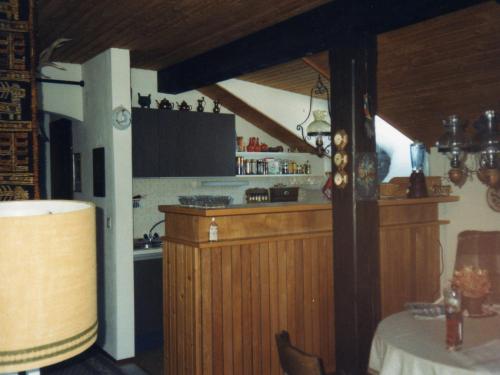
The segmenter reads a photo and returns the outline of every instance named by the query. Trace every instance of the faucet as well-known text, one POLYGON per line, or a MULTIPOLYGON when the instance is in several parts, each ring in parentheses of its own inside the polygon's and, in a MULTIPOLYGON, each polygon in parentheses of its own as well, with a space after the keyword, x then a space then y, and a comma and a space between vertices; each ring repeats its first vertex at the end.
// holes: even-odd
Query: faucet
POLYGON ((149 242, 151 243, 153 240, 154 239, 158 239, 159 237, 158 233, 156 233, 152 234, 153 230, 160 224, 165 222, 165 219, 164 219, 155 223, 149 230, 147 234, 144 234, 144 238, 149 242))

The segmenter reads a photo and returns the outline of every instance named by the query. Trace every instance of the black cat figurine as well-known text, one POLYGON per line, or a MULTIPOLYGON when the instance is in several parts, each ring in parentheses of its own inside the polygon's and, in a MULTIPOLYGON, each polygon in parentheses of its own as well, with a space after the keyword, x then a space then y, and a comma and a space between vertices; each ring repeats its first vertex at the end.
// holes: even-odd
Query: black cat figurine
POLYGON ((150 94, 147 96, 141 96, 139 92, 138 95, 138 103, 141 107, 142 108, 150 108, 151 102, 151 94, 150 94))

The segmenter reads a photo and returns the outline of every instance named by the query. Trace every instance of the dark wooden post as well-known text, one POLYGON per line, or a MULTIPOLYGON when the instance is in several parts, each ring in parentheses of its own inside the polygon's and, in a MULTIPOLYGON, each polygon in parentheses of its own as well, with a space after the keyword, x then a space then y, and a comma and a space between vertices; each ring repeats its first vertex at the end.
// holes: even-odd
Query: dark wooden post
MULTIPOLYGON (((374 124, 366 119, 364 104, 365 98, 369 98, 370 110, 373 116, 375 111, 376 97, 376 36, 361 32, 353 32, 339 39, 330 52, 332 86, 332 138, 339 130, 344 130, 348 136, 348 143, 345 149, 349 158, 346 170, 348 182, 344 188, 335 187, 333 197, 334 237, 335 326, 336 334, 336 354, 337 374, 366 374, 371 340, 380 316, 379 277, 377 182, 374 124)), ((337 170, 334 164, 332 168, 334 176, 337 170)))

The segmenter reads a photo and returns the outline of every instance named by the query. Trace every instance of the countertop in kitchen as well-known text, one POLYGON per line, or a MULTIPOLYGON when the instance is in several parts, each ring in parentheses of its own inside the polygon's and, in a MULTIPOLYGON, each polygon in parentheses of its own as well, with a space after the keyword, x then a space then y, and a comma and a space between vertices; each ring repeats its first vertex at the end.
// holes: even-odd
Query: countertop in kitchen
POLYGON ((285 212, 296 212, 322 210, 330 210, 332 206, 330 201, 317 201, 313 202, 287 202, 261 203, 233 205, 223 208, 197 208, 178 205, 161 205, 158 207, 161 212, 168 213, 184 214, 186 215, 211 217, 239 215, 244 215, 285 212))
POLYGON ((152 259, 161 258, 163 255, 163 248, 161 247, 156 247, 158 248, 140 249, 134 249, 133 253, 134 261, 138 261, 152 259))

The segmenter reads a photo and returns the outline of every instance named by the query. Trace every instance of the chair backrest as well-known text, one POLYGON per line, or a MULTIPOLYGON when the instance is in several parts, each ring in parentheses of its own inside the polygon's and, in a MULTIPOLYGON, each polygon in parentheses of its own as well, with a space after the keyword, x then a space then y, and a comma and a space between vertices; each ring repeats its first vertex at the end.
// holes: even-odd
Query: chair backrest
POLYGON ((280 333, 275 335, 278 351, 281 366, 284 372, 288 375, 323 375, 325 374, 322 363, 321 358, 306 353, 291 345, 289 335, 287 331, 283 331, 280 333))
POLYGON ((500 231, 477 231, 469 230, 459 233, 458 238, 457 252, 455 265, 455 269, 459 269, 464 266, 471 265, 487 270, 489 274, 492 286, 492 290, 488 300, 493 303, 500 303, 500 231))

